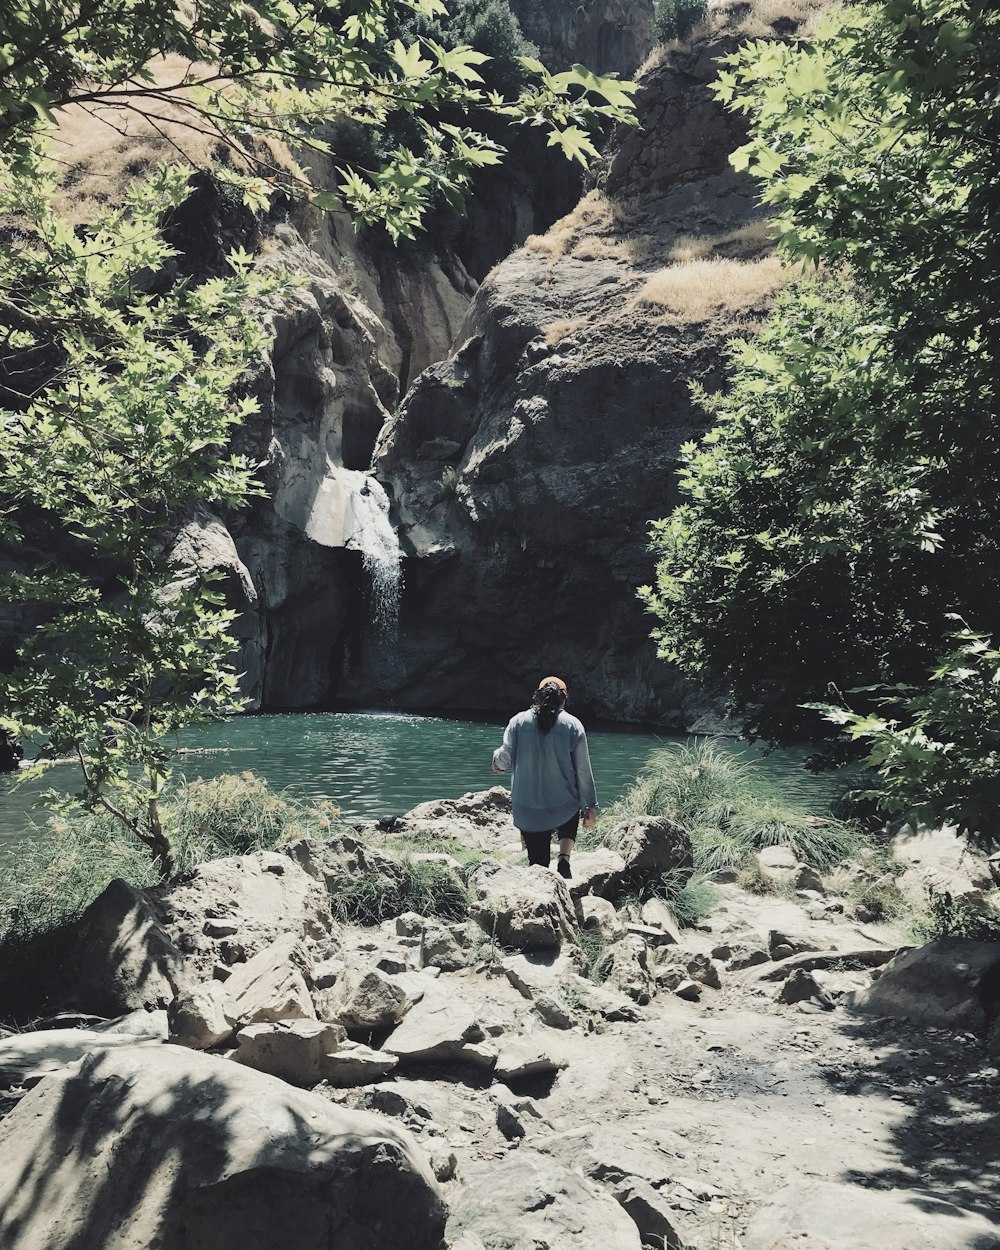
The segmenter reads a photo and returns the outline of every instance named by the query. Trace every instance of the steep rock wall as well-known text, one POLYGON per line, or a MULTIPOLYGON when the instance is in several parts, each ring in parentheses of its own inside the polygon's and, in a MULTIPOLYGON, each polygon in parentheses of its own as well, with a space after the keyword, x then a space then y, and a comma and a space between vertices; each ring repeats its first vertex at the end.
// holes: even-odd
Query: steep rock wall
MULTIPOLYGON (((381 436, 375 469, 395 499, 408 560, 393 698, 405 707, 500 708, 518 705, 542 672, 566 675, 578 707, 615 719, 692 725, 701 710, 667 666, 658 661, 634 589, 653 576, 646 529, 675 504, 675 474, 681 445, 700 430, 704 418, 691 402, 689 385, 721 386, 724 341, 761 317, 781 279, 750 180, 730 169, 727 155, 745 139, 741 122, 715 104, 709 86, 734 38, 715 37, 669 53, 645 78, 639 98, 640 127, 617 138, 598 187, 571 214, 503 262, 481 286, 450 356, 422 374, 381 436)), ((365 698, 366 690, 347 688, 348 697, 365 698)))

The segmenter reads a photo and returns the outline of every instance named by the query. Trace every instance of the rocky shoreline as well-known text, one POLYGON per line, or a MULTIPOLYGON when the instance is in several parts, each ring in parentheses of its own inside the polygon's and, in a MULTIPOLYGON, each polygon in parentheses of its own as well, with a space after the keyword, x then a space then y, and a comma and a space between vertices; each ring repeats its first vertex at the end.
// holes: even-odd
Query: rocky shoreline
POLYGON ((772 851, 762 869, 796 878, 787 895, 753 895, 725 882, 709 918, 683 929, 649 887, 690 863, 690 841, 681 827, 657 818, 623 822, 610 849, 577 852, 572 881, 523 863, 502 788, 421 807, 391 823, 259 854, 212 861, 152 892, 113 882, 64 939, 61 956, 33 969, 32 994, 49 1018, 0 1033, 0 1239, 5 1250, 271 1247, 442 1250, 686 1247, 690 1250, 982 1250, 1000 1246, 997 1079, 1000 952, 995 944, 946 939, 912 950, 897 929, 848 917, 829 879, 772 851), (366 926, 337 920, 338 904, 362 882, 389 898, 405 862, 428 864, 468 902, 468 916, 446 920, 409 911, 366 926))

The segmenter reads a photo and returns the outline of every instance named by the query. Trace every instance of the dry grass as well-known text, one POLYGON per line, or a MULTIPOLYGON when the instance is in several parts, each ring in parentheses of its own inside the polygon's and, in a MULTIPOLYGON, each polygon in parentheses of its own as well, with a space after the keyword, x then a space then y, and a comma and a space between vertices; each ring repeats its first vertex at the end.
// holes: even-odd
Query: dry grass
POLYGON ((571 212, 559 220, 543 235, 530 235, 523 245, 527 250, 548 256, 551 268, 567 256, 577 259, 598 259, 603 258, 632 262, 636 260, 636 248, 644 241, 644 236, 635 232, 636 204, 630 201, 612 201, 600 191, 592 191, 585 195, 571 212))
POLYGON ((673 40, 654 48, 636 72, 635 77, 640 80, 663 64, 672 51, 690 47, 701 40, 724 33, 733 34, 746 39, 773 38, 777 35, 808 35, 817 16, 830 6, 829 0, 718 0, 710 6, 707 16, 682 39, 673 40))
POLYGON ((575 318, 560 320, 551 323, 543 328, 544 339, 547 345, 551 347, 556 346, 565 339, 574 336, 582 330, 589 328, 591 324, 590 319, 584 315, 575 318))
MULTIPOLYGON (((62 170, 57 208, 73 225, 93 221, 101 210, 121 203, 127 186, 162 163, 185 163, 206 169, 219 160, 241 168, 240 158, 202 125, 181 104, 156 101, 149 105, 149 118, 110 105, 72 106, 60 110, 51 153, 62 170)), ((153 67, 154 80, 162 87, 180 82, 187 73, 211 72, 209 67, 194 65, 179 56, 171 55, 161 58, 153 67)), ((292 158, 283 144, 275 142, 255 148, 255 155, 282 171, 293 168, 292 158)), ((182 99, 186 90, 177 92, 182 99)))
POLYGON ((735 260, 758 260, 774 249, 774 238, 771 223, 766 219, 758 219, 721 235, 680 236, 670 249, 669 258, 673 263, 688 263, 713 257, 735 260))
POLYGON ((778 257, 770 256, 750 263, 727 259, 699 259, 666 267, 651 275, 634 300, 636 306, 650 306, 660 309, 673 320, 686 323, 704 321, 721 312, 730 313, 753 306, 758 306, 770 299, 787 279, 778 257))

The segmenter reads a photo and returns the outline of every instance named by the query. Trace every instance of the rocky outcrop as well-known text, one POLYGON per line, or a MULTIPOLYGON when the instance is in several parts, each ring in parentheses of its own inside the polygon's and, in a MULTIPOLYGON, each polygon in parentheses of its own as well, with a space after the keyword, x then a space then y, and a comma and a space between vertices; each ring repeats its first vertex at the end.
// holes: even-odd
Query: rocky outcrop
POLYGON ((544 63, 555 69, 565 69, 574 63, 582 63, 598 73, 618 72, 624 76, 633 74, 653 48, 654 0, 569 0, 548 0, 543 5, 535 0, 513 0, 511 5, 527 38, 537 45, 544 63))
POLYGON ((345 1110, 246 1067, 174 1047, 132 1047, 94 1055, 64 1077, 49 1077, 24 1097, 0 1127, 0 1243, 8 1250, 112 1250, 155 1245, 164 1250, 271 1250, 292 1240, 302 1250, 426 1250, 441 1246, 446 1211, 439 1189, 412 1137, 383 1118, 345 1110))
POLYGON ((719 38, 673 52, 645 78, 638 99, 639 128, 616 138, 598 187, 569 215, 496 268, 478 292, 450 356, 421 375, 380 437, 375 469, 395 500, 407 559, 402 625, 392 697, 406 707, 515 707, 535 674, 555 669, 568 677, 576 706, 617 719, 694 724, 701 710, 656 653, 634 588, 652 578, 647 531, 676 501, 674 478, 681 447, 705 421, 689 396, 692 381, 713 389, 721 384, 724 340, 758 316, 780 281, 751 181, 730 168, 727 155, 744 140, 743 124, 715 103, 711 90, 718 60, 734 43, 719 38))

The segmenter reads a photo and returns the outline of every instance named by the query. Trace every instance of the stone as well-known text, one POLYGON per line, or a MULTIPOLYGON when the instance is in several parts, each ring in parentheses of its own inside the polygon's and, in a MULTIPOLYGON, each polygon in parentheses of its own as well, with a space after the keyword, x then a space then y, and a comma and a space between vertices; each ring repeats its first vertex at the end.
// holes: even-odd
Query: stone
POLYGON ((806 938, 794 937, 782 931, 771 929, 768 936, 768 948, 771 958, 775 960, 787 958, 793 955, 814 951, 818 949, 815 943, 806 938), (776 952, 780 950, 784 951, 780 955, 776 952))
POLYGON ((640 1236, 634 1223, 609 1194, 554 1159, 522 1145, 502 1159, 464 1171, 465 1185, 454 1200, 446 1229, 450 1243, 471 1232, 480 1237, 486 1250, 509 1250, 544 1246, 548 1250, 580 1250, 583 1246, 606 1247, 616 1250, 640 1250, 640 1236))
POLYGON ((292 1228, 296 1250, 425 1250, 442 1242, 446 1213, 442 1197, 422 1151, 407 1132, 371 1113, 347 1111, 323 1098, 234 1063, 176 1046, 132 1047, 95 1054, 64 1076, 48 1078, 29 1092, 0 1124, 0 1242, 6 1250, 81 1247, 109 1250, 155 1246, 160 1250, 271 1250, 286 1245, 292 1228))
POLYGON ((789 957, 775 965, 759 969, 744 979, 749 983, 759 983, 785 979, 796 968, 811 971, 823 969, 855 967, 877 969, 889 962, 899 952, 897 948, 862 947, 823 951, 809 951, 789 957))
POLYGON ((443 923, 429 917, 424 923, 420 952, 420 961, 425 966, 433 966, 445 971, 455 971, 468 966, 474 961, 468 940, 463 944, 458 938, 455 931, 443 923))
POLYGON ((483 1045, 486 1034, 475 1011, 434 982, 428 982, 428 994, 409 1013, 384 1042, 382 1050, 397 1057, 403 1065, 452 1062, 492 1069, 496 1061, 496 1049, 483 1045))
POLYGON ((778 996, 778 1001, 785 1004, 794 1004, 812 1000, 827 1009, 831 1009, 835 1005, 811 972, 800 968, 793 970, 784 982, 778 996))
POLYGON ((416 835, 432 839, 436 837, 460 842, 482 851, 493 851, 512 833, 510 792, 505 786, 497 785, 485 791, 469 792, 456 799, 435 800, 418 805, 398 819, 392 831, 394 837, 416 835))
POLYGON ((644 1244, 651 1243, 669 1250, 684 1250, 683 1244, 675 1227, 675 1217, 665 1199, 646 1181, 636 1177, 631 1177, 614 1187, 614 1196, 633 1221, 637 1228, 644 1244))
POLYGON ((32 1015, 44 1014, 45 1009, 75 1010, 99 1016, 115 1017, 139 1008, 165 1008, 186 981, 185 959, 172 938, 153 892, 140 891, 121 880, 113 880, 69 928, 60 944, 59 954, 40 965, 32 963, 28 982, 15 993, 2 992, 5 1002, 17 997, 23 1010, 29 1008, 32 1015))
POLYGON ((797 869, 793 881, 796 889, 811 891, 821 895, 825 893, 825 887, 821 876, 815 868, 807 864, 800 864, 797 869))
POLYGON ((628 935, 643 939, 648 945, 659 946, 673 944, 673 938, 661 928, 644 924, 628 923, 625 927, 628 935))
POLYGON ((443 1183, 450 1181, 456 1177, 458 1166, 458 1158, 455 1152, 446 1146, 442 1145, 432 1147, 428 1152, 428 1158, 433 1175, 438 1182, 443 1183))
POLYGON ((1000 948, 997 944, 957 938, 944 938, 898 955, 889 962, 873 986, 853 996, 852 1009, 862 1013, 908 1020, 923 1026, 984 1033, 989 1022, 983 990, 987 984, 995 985, 1000 967, 1000 948))
POLYGON ((681 940, 681 931, 680 926, 667 903, 662 899, 653 897, 647 900, 643 905, 641 911, 641 919, 644 924, 661 930, 670 942, 678 944, 681 940))
POLYGON ((743 1250, 854 1250, 1000 1250, 1000 1226, 979 1213, 934 1193, 911 1188, 886 1190, 820 1180, 801 1180, 781 1189, 751 1220, 742 1241, 743 1250))
POLYGON ((237 1034, 237 1049, 232 1057, 235 1061, 298 1086, 312 1087, 325 1078, 325 1058, 345 1040, 346 1034, 341 1026, 314 1020, 286 1020, 278 1022, 251 1024, 237 1034))
POLYGON ((655 973, 656 981, 659 987, 674 991, 682 984, 690 980, 686 969, 683 964, 665 963, 656 965, 655 973))
POLYGON ((721 989, 721 979, 717 964, 708 956, 704 954, 696 954, 687 961, 686 970, 691 979, 710 988, 721 989))
POLYGON ((399 857, 390 854, 348 834, 344 834, 324 840, 302 838, 287 846, 287 856, 311 878, 319 882, 326 888, 328 912, 330 901, 357 882, 359 877, 368 877, 382 892, 391 893, 399 887, 404 875, 403 864, 399 857))
POLYGON ((675 987, 673 991, 676 996, 686 1001, 699 1002, 701 995, 701 986, 695 981, 689 979, 682 981, 675 987))
POLYGON ((235 968, 223 988, 232 1018, 244 1025, 254 1023, 300 1018, 315 1018, 316 1012, 302 969, 308 964, 303 947, 294 934, 289 934, 265 947, 245 963, 235 968))
POLYGON ((577 976, 573 959, 565 952, 554 950, 526 952, 508 955, 503 959, 502 968, 512 986, 528 999, 536 999, 540 996, 558 997, 561 988, 577 976))
POLYGON ((91 1054, 119 1047, 134 1047, 138 1045, 161 1045, 165 1037, 158 1035, 145 1037, 128 1033, 112 1034, 94 1029, 66 1028, 0 1035, 0 1089, 34 1084, 44 1077, 61 1071, 91 1054))
POLYGON ((628 820, 611 831, 609 838, 617 851, 624 857, 627 886, 632 889, 659 884, 663 874, 680 869, 690 869, 693 863, 693 853, 689 834, 680 826, 666 818, 641 817, 628 820))
POLYGON ((736 971, 771 962, 769 953, 764 948, 735 942, 732 946, 732 952, 729 966, 731 971, 736 971))
POLYGON ((532 1005, 532 1010, 541 1022, 553 1028, 565 1030, 573 1027, 574 1023, 573 1015, 564 1003, 545 993, 536 996, 532 1005))
POLYGON ((624 940, 606 949, 597 964, 594 971, 598 979, 624 994, 640 1005, 648 1005, 656 991, 656 980, 651 966, 646 943, 643 938, 629 934, 624 940))
POLYGON ((624 936, 625 928, 613 904, 609 900, 596 896, 585 896, 579 900, 579 906, 583 917, 582 928, 599 932, 605 942, 616 942, 624 936))
POLYGON ((592 895, 611 900, 621 892, 621 884, 625 875, 625 861, 621 855, 607 847, 599 847, 589 851, 575 851, 572 857, 573 878, 568 882, 571 896, 576 900, 592 895))
POLYGON ((175 998, 168 1007, 169 1041, 201 1051, 230 1040, 239 1021, 223 982, 211 981, 194 987, 175 998))
POLYGON ((565 881, 555 873, 540 867, 511 867, 495 861, 484 861, 472 874, 470 884, 473 892, 472 915, 485 933, 502 945, 526 951, 534 951, 558 948, 562 942, 574 939, 577 929, 575 916, 565 881))
POLYGON ((389 1029, 397 1024, 420 996, 420 992, 409 989, 397 978, 372 967, 366 970, 351 968, 338 981, 334 998, 326 1001, 326 1010, 334 1013, 350 1031, 364 1033, 389 1029))
POLYGON ((188 981, 210 980, 214 966, 219 960, 228 965, 246 961, 279 939, 292 938, 308 944, 329 938, 333 925, 328 898, 322 887, 285 855, 274 851, 207 861, 153 892, 165 930, 184 958, 188 981))
POLYGON ((322 1077, 334 1088, 346 1088, 364 1085, 384 1079, 397 1068, 399 1061, 396 1056, 354 1041, 340 1042, 335 1050, 325 1056, 322 1065, 322 1077))
POLYGON ((495 1077, 499 1080, 509 1082, 544 1073, 554 1073, 566 1068, 568 1060, 563 1056, 552 1051, 552 1039, 546 1039, 541 1030, 533 1033, 520 1035, 506 1039, 501 1044, 494 1071, 495 1077))
POLYGON ((340 957, 333 957, 314 964, 311 971, 311 979, 314 986, 319 990, 331 988, 346 969, 346 961, 340 957))

